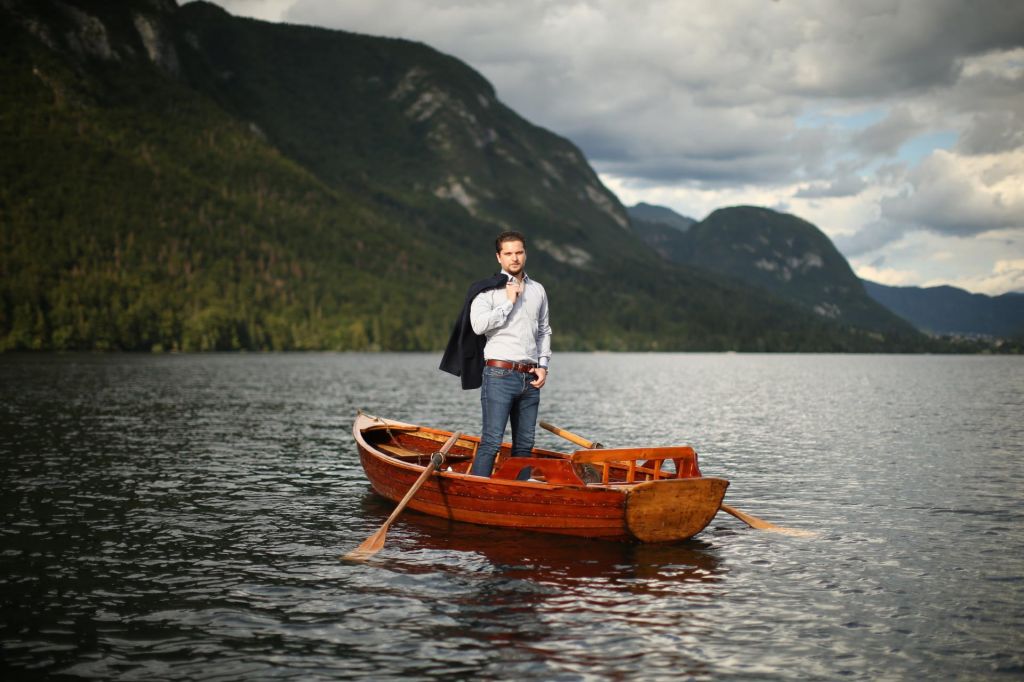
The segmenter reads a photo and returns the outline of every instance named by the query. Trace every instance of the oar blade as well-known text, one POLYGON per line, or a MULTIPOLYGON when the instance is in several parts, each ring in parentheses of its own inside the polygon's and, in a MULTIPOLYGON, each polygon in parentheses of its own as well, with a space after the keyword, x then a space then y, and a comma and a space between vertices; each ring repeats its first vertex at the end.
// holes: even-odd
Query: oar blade
POLYGON ((355 549, 341 557, 342 560, 359 561, 365 560, 377 553, 384 545, 387 532, 391 524, 405 508, 413 497, 436 470, 440 469, 443 464, 445 457, 461 436, 462 432, 453 432, 439 452, 431 454, 431 462, 426 466, 421 474, 378 531, 369 537, 355 549))
POLYGON ((770 530, 772 531, 787 535, 798 537, 818 537, 819 533, 814 531, 782 527, 776 527, 770 530))
POLYGON ((779 526, 744 512, 725 504, 721 504, 720 509, 737 518, 753 528, 759 530, 771 532, 775 532, 800 537, 812 537, 818 535, 814 531, 795 529, 779 526))
POLYGON ((365 561, 374 555, 382 549, 386 540, 387 527, 382 527, 353 550, 341 557, 343 560, 352 561, 365 561))

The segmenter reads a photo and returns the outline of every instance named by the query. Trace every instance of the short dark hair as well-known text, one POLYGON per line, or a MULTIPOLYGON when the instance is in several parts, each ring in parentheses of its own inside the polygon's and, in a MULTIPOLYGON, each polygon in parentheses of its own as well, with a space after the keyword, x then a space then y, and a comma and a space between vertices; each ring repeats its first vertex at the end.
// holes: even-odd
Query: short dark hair
POLYGON ((526 238, 521 232, 515 231, 505 231, 498 235, 495 241, 495 253, 501 253, 502 243, 510 241, 521 241, 525 249, 526 245, 526 238))

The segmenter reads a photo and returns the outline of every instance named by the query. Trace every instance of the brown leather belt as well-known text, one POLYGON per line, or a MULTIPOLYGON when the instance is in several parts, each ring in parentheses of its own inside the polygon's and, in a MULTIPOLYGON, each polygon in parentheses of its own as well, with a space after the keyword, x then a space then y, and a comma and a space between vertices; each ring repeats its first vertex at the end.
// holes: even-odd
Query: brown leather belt
POLYGON ((519 363, 500 360, 487 360, 485 364, 489 366, 508 369, 523 373, 530 373, 537 368, 537 365, 528 363, 519 363))

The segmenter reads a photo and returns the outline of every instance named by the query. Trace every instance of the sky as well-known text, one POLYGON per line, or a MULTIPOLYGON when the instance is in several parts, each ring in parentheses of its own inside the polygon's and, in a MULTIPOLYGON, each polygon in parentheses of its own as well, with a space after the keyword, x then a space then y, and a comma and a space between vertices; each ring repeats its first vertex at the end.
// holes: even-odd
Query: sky
POLYGON ((499 99, 532 122, 570 139, 580 147, 607 187, 627 206, 642 202, 665 206, 698 220, 717 208, 742 204, 764 206, 796 215, 822 228, 863 278, 895 286, 951 285, 990 296, 1024 289, 1024 2, 1017 0, 590 0, 214 0, 234 15, 420 41, 469 63, 495 86, 499 99))

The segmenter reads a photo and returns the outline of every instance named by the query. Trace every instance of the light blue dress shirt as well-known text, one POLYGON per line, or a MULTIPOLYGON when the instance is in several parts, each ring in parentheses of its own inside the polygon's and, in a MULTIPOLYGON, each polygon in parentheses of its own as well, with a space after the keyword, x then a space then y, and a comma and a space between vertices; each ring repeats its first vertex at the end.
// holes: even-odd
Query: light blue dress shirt
MULTIPOLYGON (((545 289, 542 285, 524 274, 522 291, 514 304, 509 301, 504 287, 482 292, 471 302, 470 319, 474 333, 487 336, 484 352, 485 360, 495 359, 515 362, 536 364, 547 368, 551 355, 551 329, 549 325, 548 303, 545 289)), ((503 274, 510 278, 509 274, 503 270, 503 274)))

